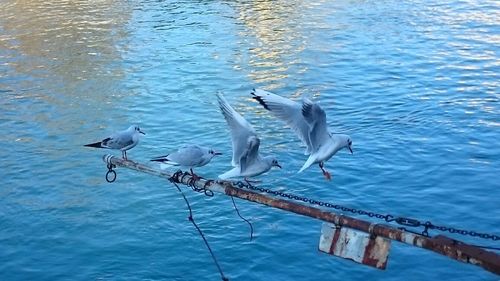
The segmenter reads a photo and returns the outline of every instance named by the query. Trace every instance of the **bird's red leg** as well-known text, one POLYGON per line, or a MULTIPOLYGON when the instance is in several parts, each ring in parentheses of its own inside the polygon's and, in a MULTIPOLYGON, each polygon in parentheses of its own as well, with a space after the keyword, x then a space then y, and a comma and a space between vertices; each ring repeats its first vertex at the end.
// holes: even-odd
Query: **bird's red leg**
POLYGON ((320 162, 319 165, 320 169, 322 170, 323 174, 327 180, 331 180, 331 174, 327 171, 324 169, 324 165, 323 162, 320 162))
POLYGON ((255 180, 253 180, 253 181, 246 177, 245 176, 244 180, 249 186, 253 186, 252 182, 253 183, 257 183, 255 184, 261 183, 261 181, 255 180))
POLYGON ((199 176, 195 174, 192 168, 190 168, 191 175, 194 181, 197 181, 201 179, 202 177, 199 176))
POLYGON ((122 150, 122 157, 124 160, 128 160, 127 157, 125 149, 123 152, 122 150))

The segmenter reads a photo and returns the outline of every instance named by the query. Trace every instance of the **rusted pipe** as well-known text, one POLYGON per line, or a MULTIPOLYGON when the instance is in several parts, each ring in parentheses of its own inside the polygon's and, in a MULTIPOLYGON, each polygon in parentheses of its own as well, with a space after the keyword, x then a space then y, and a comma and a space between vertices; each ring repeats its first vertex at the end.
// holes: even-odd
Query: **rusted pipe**
MULTIPOLYGON (((230 196, 276 208, 343 226, 359 230, 368 233, 422 248, 429 250, 462 262, 477 265, 500 276, 500 255, 460 241, 441 235, 436 236, 431 238, 402 230, 389 225, 381 224, 377 224, 355 218, 290 201, 271 197, 263 194, 235 187, 230 181, 210 181, 207 185, 207 180, 201 179, 193 183, 191 176, 185 176, 178 180, 185 185, 194 184, 201 189, 205 188, 214 192, 222 193, 230 196)), ((126 160, 109 155, 105 155, 103 159, 106 163, 131 169, 168 179, 172 177, 170 173, 128 160, 126 160)))

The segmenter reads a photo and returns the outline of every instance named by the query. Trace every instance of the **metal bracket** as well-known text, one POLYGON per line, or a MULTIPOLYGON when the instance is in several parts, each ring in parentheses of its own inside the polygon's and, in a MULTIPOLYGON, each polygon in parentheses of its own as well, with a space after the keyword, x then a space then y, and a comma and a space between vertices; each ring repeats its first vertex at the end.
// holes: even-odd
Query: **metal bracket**
POLYGON ((391 241, 385 238, 350 228, 329 223, 323 223, 321 231, 321 235, 319 243, 319 250, 326 253, 336 256, 351 260, 355 262, 371 266, 380 269, 385 269, 387 264, 391 241))

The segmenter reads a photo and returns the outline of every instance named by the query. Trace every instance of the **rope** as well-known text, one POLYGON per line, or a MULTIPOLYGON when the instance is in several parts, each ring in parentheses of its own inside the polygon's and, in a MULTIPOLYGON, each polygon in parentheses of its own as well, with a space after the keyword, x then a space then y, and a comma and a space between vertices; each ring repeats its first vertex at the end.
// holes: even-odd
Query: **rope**
POLYGON ((211 255, 214 262, 220 274, 223 281, 227 281, 229 280, 224 274, 212 250, 208 243, 208 242, 203 233, 199 227, 196 223, 193 217, 192 209, 186 197, 180 188, 174 180, 174 178, 173 177, 168 180, 175 186, 182 196, 184 200, 189 211, 189 215, 188 219, 198 231, 204 242, 211 255))
POLYGON ((250 227, 250 241, 252 241, 253 237, 253 227, 251 223, 246 219, 242 216, 241 215, 237 207, 233 196, 230 196, 234 207, 236 211, 238 216, 247 223, 250 227))
MULTIPOLYGON (((183 183, 184 177, 189 176, 187 184, 193 191, 201 193, 209 197, 213 197, 214 195, 213 191, 207 188, 215 181, 213 180, 207 180, 201 188, 196 185, 197 180, 190 173, 179 170, 173 174, 171 178, 170 178, 172 182, 177 183, 183 183)), ((229 196, 231 197, 233 206, 236 211, 238 216, 247 223, 250 227, 250 242, 253 238, 253 225, 245 218, 241 215, 238 209, 234 200, 233 196, 229 196)), ((201 177, 197 179, 202 179, 201 177)))

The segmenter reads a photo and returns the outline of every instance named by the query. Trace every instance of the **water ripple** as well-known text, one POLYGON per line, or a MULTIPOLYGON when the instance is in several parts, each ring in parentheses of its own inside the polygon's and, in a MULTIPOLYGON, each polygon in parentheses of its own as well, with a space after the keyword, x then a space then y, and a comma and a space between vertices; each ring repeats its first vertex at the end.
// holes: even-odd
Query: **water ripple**
MULTIPOLYGON (((500 138, 499 29, 500 5, 495 1, 448 1, 432 3, 425 1, 144 1, 30 1, 6 0, 0 11, 0 122, 7 130, 0 136, 2 167, 0 198, 0 280, 98 279, 103 280, 213 280, 220 278, 202 242, 187 219, 187 209, 177 191, 165 181, 119 168, 117 183, 107 184, 104 180, 105 168, 100 156, 111 151, 95 151, 81 146, 136 122, 148 133, 128 155, 141 163, 190 141, 211 146, 225 153, 200 172, 209 179, 230 168, 231 145, 227 127, 213 96, 220 91, 252 123, 262 140, 262 155, 276 155, 285 168, 261 176, 267 187, 369 211, 414 217, 443 225, 499 234, 498 177, 500 149, 494 142, 500 138), (294 134, 251 99, 249 94, 253 87, 262 87, 298 101, 303 94, 320 103, 327 113, 329 126, 336 132, 352 135, 355 155, 341 151, 325 164, 335 178, 327 183, 316 165, 300 174, 296 173, 305 161, 304 148, 294 134)), ((186 191, 198 221, 230 279, 319 280, 335 275, 337 279, 410 280, 450 279, 493 280, 493 276, 477 267, 469 266, 394 243, 387 271, 378 271, 317 252, 320 222, 238 200, 239 211, 254 223, 256 239, 248 242, 248 226, 237 217, 228 198, 220 196, 209 198, 186 191)), ((467 237, 456 237, 479 244, 467 237)))

